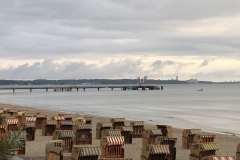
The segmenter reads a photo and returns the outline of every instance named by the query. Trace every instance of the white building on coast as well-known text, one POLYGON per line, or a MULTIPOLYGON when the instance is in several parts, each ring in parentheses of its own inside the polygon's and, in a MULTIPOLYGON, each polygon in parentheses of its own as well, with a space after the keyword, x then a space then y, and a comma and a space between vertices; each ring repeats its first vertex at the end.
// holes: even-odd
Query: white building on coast
POLYGON ((196 79, 190 79, 186 81, 190 84, 197 84, 198 82, 198 80, 196 79))

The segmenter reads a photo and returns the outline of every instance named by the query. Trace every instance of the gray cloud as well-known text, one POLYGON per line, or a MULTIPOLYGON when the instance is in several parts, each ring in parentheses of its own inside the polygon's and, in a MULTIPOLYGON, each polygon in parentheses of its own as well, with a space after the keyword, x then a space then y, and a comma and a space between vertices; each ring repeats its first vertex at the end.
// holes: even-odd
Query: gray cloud
POLYGON ((10 19, 17 20, 18 18, 17 14, 20 15, 27 20, 31 19, 36 21, 44 19, 48 19, 52 20, 59 19, 71 19, 104 20, 116 21, 135 20, 147 20, 149 21, 154 20, 185 19, 204 19, 202 18, 229 16, 234 15, 239 13, 239 7, 240 2, 236 1, 218 0, 213 0, 210 2, 206 0, 195 2, 196 1, 183 0, 180 2, 176 0, 170 1, 172 2, 154 0, 147 2, 143 0, 139 0, 138 2, 131 0, 122 1, 118 1, 104 0, 105 1, 97 0, 90 1, 62 0, 61 2, 57 1, 48 1, 44 0, 40 1, 34 0, 26 0, 24 1, 15 0, 8 2, 2 1, 0 3, 2 7, 3 11, 6 11, 15 15, 9 17, 10 19), (201 11, 204 9, 204 12, 201 11))
MULTIPOLYGON (((190 62, 186 63, 178 63, 175 70, 174 75, 184 75, 185 77, 187 76, 183 74, 185 73, 181 73, 182 69, 185 67, 187 67, 191 65, 194 65, 196 63, 190 62)), ((170 74, 170 77, 174 76, 170 74)))
POLYGON ((153 62, 151 66, 152 70, 150 71, 161 71, 162 73, 162 69, 166 66, 170 66, 175 64, 176 63, 170 60, 169 60, 162 62, 161 60, 157 60, 153 62))
POLYGON ((99 0, 89 1, 78 1, 74 0, 70 1, 65 0, 61 1, 46 1, 26 0, 24 1, 15 0, 11 1, 0 1, 0 44, 1 58, 16 58, 21 59, 30 58, 34 59, 78 57, 84 54, 92 53, 100 55, 103 54, 113 55, 117 53, 125 55, 147 55, 150 53, 156 55, 175 55, 179 56, 184 55, 231 55, 239 57, 240 47, 237 42, 239 42, 240 38, 239 34, 229 35, 228 31, 222 32, 221 36, 212 34, 204 34, 204 30, 200 35, 195 33, 185 33, 179 30, 179 28, 199 23, 199 26, 208 24, 201 24, 201 21, 208 20, 213 18, 218 19, 229 17, 233 17, 239 15, 239 8, 240 2, 236 1, 218 0, 209 1, 205 0, 197 2, 186 0, 179 2, 178 0, 168 1, 161 1, 155 0, 148 2, 141 0, 137 2, 132 0, 122 1, 99 0))
POLYGON ((152 67, 161 67, 163 63, 161 60, 155 60, 157 61, 153 62, 152 67))
POLYGON ((121 78, 125 77, 126 78, 136 78, 137 76, 141 76, 142 72, 144 72, 142 66, 141 67, 142 62, 138 59, 137 61, 128 59, 126 59, 116 62, 112 61, 102 66, 98 66, 98 65, 94 63, 88 64, 84 61, 78 62, 69 62, 57 63, 52 60, 46 60, 42 62, 37 62, 31 65, 27 63, 16 67, 11 67, 7 69, 0 69, 0 73, 4 79, 36 79, 40 78, 53 79, 70 79, 74 78, 78 79, 95 78, 121 78))
POLYGON ((209 62, 208 60, 204 60, 201 64, 200 67, 207 66, 209 62))
POLYGON ((42 62, 36 62, 32 64, 27 63, 20 65, 16 67, 11 67, 4 69, 0 69, 1 79, 96 79, 103 79, 107 78, 111 79, 132 78, 141 77, 147 75, 149 79, 175 79, 177 75, 180 80, 186 80, 191 78, 195 78, 201 80, 220 81, 239 80, 240 73, 239 68, 235 69, 228 69, 221 71, 210 70, 210 71, 205 73, 196 71, 196 73, 188 73, 188 71, 185 71, 186 67, 193 65, 197 65, 192 62, 182 63, 184 62, 177 62, 169 60, 163 61, 157 60, 150 65, 150 69, 143 60, 135 60, 126 58, 122 60, 116 61, 111 61, 107 63, 101 65, 94 63, 86 63, 85 61, 73 62, 66 61, 62 62, 54 62, 52 59, 48 59, 42 62), (172 72, 166 72, 165 67, 169 67, 169 65, 174 68, 172 72))
POLYGON ((172 61, 166 61, 165 64, 168 65, 173 65, 175 63, 172 61))
MULTIPOLYGON (((239 23, 239 12, 240 1, 218 0, 204 0, 200 1, 180 0, 165 1, 154 0, 150 1, 140 0, 138 2, 131 0, 120 1, 102 0, 80 1, 75 0, 49 1, 43 0, 39 1, 35 0, 14 0, 10 1, 0 1, 0 54, 1 64, 0 73, 3 78, 21 78, 25 79, 46 78, 56 79, 63 78, 121 78, 125 77, 130 78, 146 75, 153 78, 161 78, 164 71, 164 77, 175 78, 176 74, 180 77, 189 78, 201 76, 204 78, 211 78, 210 74, 201 72, 196 70, 196 74, 190 75, 182 70, 195 66, 195 62, 178 62, 174 61, 170 58, 158 58, 168 56, 176 56, 183 57, 181 60, 188 56, 200 57, 199 59, 204 60, 198 69, 204 71, 210 62, 215 59, 211 57, 232 58, 230 59, 240 60, 240 47, 238 42, 240 41, 239 23), (30 62, 16 66, 7 64, 1 60, 25 60, 30 62), (113 59, 109 62, 105 62, 101 66, 97 63, 99 56, 101 59, 113 59), (144 58, 151 55, 149 68, 145 67, 144 58), (55 62, 55 60, 63 60, 67 60, 62 63, 55 62), (79 60, 79 62, 71 62, 70 59, 79 60), (166 72, 165 67, 172 71, 170 73, 166 72), (114 57, 124 57, 123 61, 114 57), (133 57, 140 60, 132 60, 131 57, 133 57), (11 66, 8 68, 2 69, 6 66, 11 66), (47 59, 43 63, 42 59, 47 59), (95 61, 90 64, 90 60, 95 61)), ((238 71, 229 69, 230 73, 224 71, 212 72, 217 77, 223 77, 223 74, 235 76, 240 74, 238 71)), ((236 66, 230 68, 238 68, 237 64, 233 64, 236 66)))
POLYGON ((207 73, 199 72, 196 73, 191 75, 191 77, 194 77, 199 79, 200 80, 208 80, 210 81, 215 78, 216 79, 221 79, 221 81, 235 81, 233 80, 239 81, 239 78, 240 74, 239 69, 230 69, 228 70, 221 71, 215 72, 217 71, 212 71, 207 73))

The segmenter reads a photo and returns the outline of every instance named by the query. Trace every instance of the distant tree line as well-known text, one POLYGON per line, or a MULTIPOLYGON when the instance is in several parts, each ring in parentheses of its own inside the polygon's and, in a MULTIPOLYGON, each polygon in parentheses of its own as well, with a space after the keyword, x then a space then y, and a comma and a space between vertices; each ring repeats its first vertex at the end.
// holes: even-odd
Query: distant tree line
MULTIPOLYGON (((118 84, 139 84, 139 81, 136 79, 73 79, 53 80, 41 79, 38 79, 34 80, 0 80, 0 85, 83 85, 99 85, 118 84)), ((147 84, 188 84, 188 82, 187 81, 175 80, 158 80, 148 79, 146 83, 147 84)), ((240 83, 239 81, 233 82, 222 82, 202 81, 198 81, 199 84, 233 84, 240 83)))
MULTIPOLYGON (((86 84, 93 85, 98 85, 105 84, 103 85, 110 84, 139 84, 139 81, 136 79, 72 79, 56 80, 38 79, 34 80, 0 80, 0 85, 82 85, 80 84, 88 85, 86 84)), ((188 84, 187 81, 171 80, 156 80, 148 79, 146 83, 147 84, 188 84)))

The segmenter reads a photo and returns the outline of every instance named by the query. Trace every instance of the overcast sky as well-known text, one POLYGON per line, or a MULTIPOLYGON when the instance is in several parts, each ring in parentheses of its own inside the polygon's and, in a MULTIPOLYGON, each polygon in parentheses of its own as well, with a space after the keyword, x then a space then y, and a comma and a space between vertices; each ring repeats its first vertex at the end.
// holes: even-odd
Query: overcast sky
POLYGON ((240 0, 234 0, 150 0, 115 0, 40 0, 2 0, 0 4, 0 79, 62 79, 109 78, 113 79, 124 78, 133 78, 146 76, 150 79, 175 79, 177 75, 181 81, 192 78, 200 80, 223 81, 240 81, 240 0))

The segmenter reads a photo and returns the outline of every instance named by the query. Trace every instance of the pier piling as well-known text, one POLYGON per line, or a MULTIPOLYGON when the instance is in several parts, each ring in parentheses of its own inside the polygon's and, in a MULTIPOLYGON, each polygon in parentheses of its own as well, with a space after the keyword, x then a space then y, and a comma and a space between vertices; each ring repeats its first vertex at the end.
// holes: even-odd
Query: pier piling
POLYGON ((147 90, 145 89, 154 90, 163 90, 163 86, 151 85, 120 85, 112 86, 114 85, 108 86, 109 85, 103 86, 104 85, 95 86, 97 85, 89 86, 62 86, 36 86, 33 85, 29 86, 13 86, 7 87, 9 86, 0 87, 0 90, 12 90, 14 94, 15 92, 15 90, 18 89, 26 89, 30 91, 31 92, 35 89, 39 89, 46 90, 47 93, 50 88, 50 90, 53 89, 53 91, 71 91, 75 89, 78 91, 79 89, 83 89, 84 92, 86 89, 87 88, 91 89, 96 88, 99 92, 101 88, 108 88, 112 90, 113 92, 114 88, 117 88, 123 90, 147 90))

